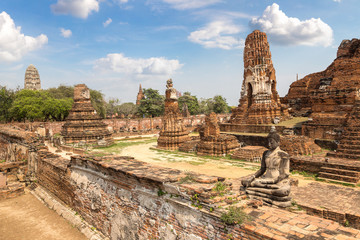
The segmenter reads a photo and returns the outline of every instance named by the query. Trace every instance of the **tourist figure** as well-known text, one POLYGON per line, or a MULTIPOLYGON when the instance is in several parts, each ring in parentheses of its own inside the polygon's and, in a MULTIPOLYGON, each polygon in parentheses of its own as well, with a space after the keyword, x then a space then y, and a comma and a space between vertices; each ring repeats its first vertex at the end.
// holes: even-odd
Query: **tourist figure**
POLYGON ((242 180, 242 184, 245 189, 246 193, 251 198, 255 198, 263 200, 266 203, 272 204, 281 207, 287 207, 291 205, 291 198, 289 197, 290 191, 289 166, 289 155, 280 149, 280 136, 275 131, 271 131, 268 136, 269 149, 263 153, 261 164, 261 168, 253 175, 246 179, 242 180))

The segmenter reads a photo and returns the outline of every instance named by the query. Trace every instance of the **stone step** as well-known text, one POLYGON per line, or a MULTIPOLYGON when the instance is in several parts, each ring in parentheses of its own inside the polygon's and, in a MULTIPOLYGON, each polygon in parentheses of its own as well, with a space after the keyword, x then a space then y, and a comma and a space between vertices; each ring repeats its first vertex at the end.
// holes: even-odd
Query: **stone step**
POLYGON ((355 187, 356 185, 356 183, 349 182, 336 180, 326 178, 320 177, 319 177, 316 179, 322 180, 326 182, 330 182, 335 181, 337 183, 350 185, 355 187))
POLYGON ((344 176, 340 175, 334 174, 323 172, 319 172, 319 178, 323 178, 333 180, 356 184, 359 180, 359 178, 357 177, 344 176))
POLYGON ((360 145, 360 139, 356 139, 345 137, 339 141, 340 146, 341 145, 343 144, 350 145, 354 144, 355 145, 360 145))
POLYGON ((360 140, 360 136, 353 136, 345 134, 342 136, 344 140, 355 141, 359 141, 360 140))
POLYGON ((356 171, 344 169, 335 168, 327 167, 321 167, 321 170, 319 171, 327 173, 340 175, 344 176, 348 176, 353 177, 360 178, 360 171, 356 171))
POLYGON ((344 149, 342 150, 338 149, 337 152, 342 153, 353 155, 356 155, 358 159, 359 157, 360 159, 360 148, 359 150, 357 149, 344 149))
POLYGON ((344 152, 337 152, 334 157, 341 158, 346 158, 354 160, 359 160, 360 156, 357 154, 351 154, 344 152))
POLYGON ((360 150, 360 145, 352 144, 342 144, 341 141, 337 149, 338 150, 342 150, 349 149, 360 150))

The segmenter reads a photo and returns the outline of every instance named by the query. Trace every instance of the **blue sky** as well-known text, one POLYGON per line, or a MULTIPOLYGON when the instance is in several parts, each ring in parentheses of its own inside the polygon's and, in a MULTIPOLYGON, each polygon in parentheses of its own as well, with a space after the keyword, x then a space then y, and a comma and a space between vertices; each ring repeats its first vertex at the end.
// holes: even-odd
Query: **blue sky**
POLYGON ((0 0, 0 84, 10 88, 23 87, 25 70, 29 64, 34 64, 39 72, 43 88, 84 83, 93 89, 100 90, 108 98, 117 98, 124 102, 135 102, 140 82, 144 88, 154 88, 164 92, 167 79, 172 77, 175 88, 182 92, 188 91, 200 98, 208 98, 219 94, 225 97, 230 105, 238 105, 243 77, 243 49, 245 37, 255 29, 259 29, 267 33, 277 78, 277 86, 280 96, 285 96, 291 83, 296 80, 296 73, 301 78, 308 74, 323 70, 335 59, 337 48, 343 39, 359 38, 360 22, 358 15, 360 8, 360 0, 281 0, 277 1, 259 0, 38 0, 0 0))

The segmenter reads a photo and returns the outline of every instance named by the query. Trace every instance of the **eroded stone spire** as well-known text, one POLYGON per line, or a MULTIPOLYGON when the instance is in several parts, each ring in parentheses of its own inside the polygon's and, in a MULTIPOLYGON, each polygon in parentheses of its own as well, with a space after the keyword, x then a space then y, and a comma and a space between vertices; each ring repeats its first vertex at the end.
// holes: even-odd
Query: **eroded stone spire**
POLYGON ((41 89, 41 85, 40 78, 38 71, 34 65, 32 64, 30 64, 26 70, 25 74, 24 85, 24 89, 33 90, 39 90, 41 89))

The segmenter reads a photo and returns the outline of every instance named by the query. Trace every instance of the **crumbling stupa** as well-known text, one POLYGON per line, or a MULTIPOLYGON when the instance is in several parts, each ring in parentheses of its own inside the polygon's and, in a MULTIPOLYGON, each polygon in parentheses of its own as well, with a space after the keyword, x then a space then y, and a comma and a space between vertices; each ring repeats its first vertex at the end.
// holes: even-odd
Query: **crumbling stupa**
POLYGON ((32 64, 30 64, 26 70, 25 74, 24 85, 24 89, 33 90, 39 90, 41 89, 41 85, 40 78, 38 71, 34 65, 32 64))
POLYGON ((85 84, 77 84, 74 89, 74 102, 71 110, 68 117, 66 118, 66 122, 63 126, 61 134, 63 135, 66 144, 74 144, 81 143, 95 145, 101 145, 106 146, 112 144, 113 140, 111 134, 107 128, 107 124, 103 122, 92 105, 90 95, 90 91, 85 84))
POLYGON ((175 150, 179 149, 179 145, 187 141, 190 141, 189 133, 186 129, 183 123, 182 115, 179 110, 177 92, 175 88, 173 88, 173 84, 172 79, 168 79, 166 87, 167 87, 165 94, 166 95, 165 104, 165 110, 163 120, 162 128, 159 134, 158 143, 158 148, 164 149, 175 150))
POLYGON ((281 105, 279 96, 276 89, 276 81, 275 70, 271 58, 271 54, 266 34, 257 30, 256 30, 247 36, 245 43, 244 54, 244 78, 241 90, 241 96, 238 107, 234 109, 229 123, 236 124, 269 124, 273 122, 275 118, 282 120, 287 119, 289 115, 286 108, 281 105))
POLYGON ((310 116, 312 120, 303 125, 303 134, 313 138, 339 140, 342 138, 342 133, 353 110, 356 104, 356 100, 360 86, 360 39, 354 39, 350 40, 343 40, 340 45, 337 51, 337 58, 329 65, 327 69, 321 72, 310 74, 299 80, 292 83, 287 96, 283 99, 284 103, 288 103, 292 110, 292 114, 298 116, 311 114, 310 116))
POLYGON ((220 129, 217 118, 216 114, 213 112, 206 116, 204 126, 200 130, 200 141, 197 146, 197 154, 200 155, 223 156, 228 154, 232 151, 240 147, 240 145, 235 136, 231 135, 220 134, 220 129))

